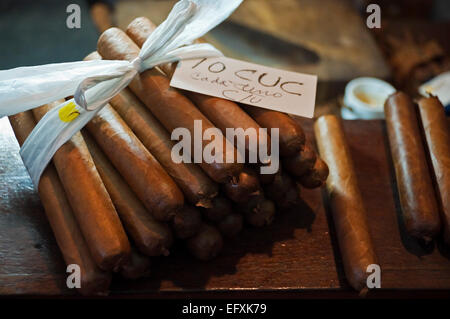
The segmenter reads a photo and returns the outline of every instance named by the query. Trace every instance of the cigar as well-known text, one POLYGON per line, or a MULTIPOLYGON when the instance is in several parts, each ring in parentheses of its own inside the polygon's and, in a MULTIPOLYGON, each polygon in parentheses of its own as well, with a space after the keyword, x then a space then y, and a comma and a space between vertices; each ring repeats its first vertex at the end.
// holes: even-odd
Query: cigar
POLYGON ((437 97, 421 98, 418 103, 421 119, 423 129, 426 140, 427 149, 430 156, 433 169, 433 175, 437 185, 438 200, 440 208, 444 239, 450 246, 450 140, 449 123, 445 115, 445 111, 443 106, 437 97))
POLYGON ((310 143, 306 143, 302 150, 297 153, 293 156, 288 157, 284 157, 282 161, 283 163, 283 167, 291 174, 296 177, 301 177, 306 174, 313 169, 314 165, 315 165, 317 156, 315 151, 310 143))
MULTIPOLYGON (((262 128, 245 112, 241 108, 238 104, 232 101, 188 91, 183 91, 195 104, 200 111, 217 127, 226 135, 226 128, 242 128, 244 132, 250 129, 255 131, 258 142, 258 147, 264 145, 263 149, 270 151, 270 138, 266 132, 258 130, 262 128)), ((156 27, 150 20, 144 17, 138 17, 129 24, 126 30, 127 34, 140 48, 156 27)), ((176 64, 167 64, 159 66, 168 77, 171 78, 176 64)), ((247 155, 251 152, 257 152, 257 149, 250 149, 249 135, 246 135, 244 144, 247 155)), ((237 137, 230 142, 236 143, 237 137)))
POLYGON ((242 204, 238 206, 239 211, 244 215, 246 222, 252 226, 257 227, 262 227, 270 225, 274 220, 276 211, 274 202, 265 198, 263 191, 261 190, 259 193, 252 196, 250 198, 247 202, 242 204))
POLYGON ((233 213, 227 216, 217 224, 217 226, 222 235, 229 238, 233 238, 237 237, 240 232, 242 231, 243 227, 244 220, 242 215, 237 213, 233 213))
POLYGON ((233 210, 232 205, 229 199, 223 196, 219 195, 212 200, 210 207, 205 208, 201 208, 203 217, 208 220, 216 224, 221 221, 227 216, 232 214, 233 210))
POLYGON ((136 248, 132 247, 131 253, 131 257, 129 259, 125 264, 121 266, 120 271, 121 276, 127 279, 135 280, 140 278, 144 278, 150 276, 151 272, 151 261, 149 257, 141 254, 136 248))
POLYGON ((183 192, 188 202, 195 206, 203 207, 207 207, 211 205, 211 201, 218 193, 218 185, 208 177, 198 166, 193 163, 178 163, 174 162, 171 156, 172 149, 175 144, 170 138, 169 134, 166 130, 160 123, 129 89, 126 88, 111 100, 111 104, 130 127, 145 146, 155 157, 173 179, 183 192))
POLYGON ((320 158, 316 158, 314 166, 304 175, 299 178, 299 181, 302 186, 310 189, 320 187, 325 183, 329 174, 329 169, 326 163, 320 158))
MULTIPOLYGON (((38 192, 45 210, 46 216, 49 222, 66 265, 77 264, 80 268, 80 272, 81 276, 80 281, 81 287, 76 289, 83 295, 107 295, 111 279, 111 273, 103 271, 98 267, 92 257, 87 244, 76 220, 58 176, 52 163, 50 163, 44 171, 39 182, 38 188, 38 192)), ((35 126, 36 123, 30 110, 9 117, 9 119, 19 144, 22 145, 35 126)))
POLYGON ((83 137, 87 145, 99 173, 116 209, 128 235, 132 238, 137 248, 145 255, 152 256, 168 255, 173 241, 173 237, 170 229, 167 224, 155 220, 150 213, 136 196, 128 185, 114 167, 87 131, 83 129, 83 137))
MULTIPOLYGON (((213 124, 198 110, 190 100, 183 95, 175 88, 171 88, 169 79, 161 72, 157 68, 153 68, 137 75, 129 85, 130 88, 170 133, 177 128, 186 128, 190 133, 191 137, 195 136, 194 128, 196 122, 201 125, 201 131, 202 137, 205 130, 215 128, 213 124)), ((209 177, 215 181, 221 183, 226 182, 230 177, 238 175, 242 169, 242 163, 238 163, 238 153, 231 143, 222 135, 212 141, 202 139, 201 149, 195 147, 195 143, 191 143, 191 155, 196 156, 194 150, 197 149, 197 153, 203 152, 203 149, 207 146, 211 149, 215 149, 218 157, 222 159, 222 163, 215 161, 211 163, 202 160, 199 164, 209 177), (227 158, 234 159, 232 163, 227 162, 227 158)), ((122 31, 116 28, 110 28, 101 35, 97 45, 99 54, 106 59, 114 59, 131 61, 137 57, 139 53, 139 49, 135 43, 122 31)))
POLYGON ((259 182, 258 176, 252 168, 248 167, 244 167, 244 170, 236 177, 234 177, 228 182, 223 185, 224 191, 228 198, 237 203, 242 203, 248 201, 251 196, 256 194, 259 190, 261 186, 259 182))
POLYGON ((432 182, 429 171, 425 152, 418 123, 417 115, 414 104, 406 94, 402 92, 398 92, 391 95, 386 101, 385 106, 386 124, 390 147, 393 159, 403 217, 407 231, 410 235, 423 240, 427 242, 437 235, 440 229, 440 224, 438 208, 432 182))
POLYGON ((300 152, 303 148, 305 143, 305 135, 303 130, 299 123, 298 123, 288 115, 284 113, 272 110, 246 105, 242 105, 242 107, 261 127, 266 128, 269 132, 273 129, 279 129, 279 138, 280 156, 293 156, 300 152))
MULTIPOLYGON (((173 218, 177 210, 183 206, 184 202, 184 197, 181 191, 161 165, 145 147, 114 109, 108 104, 100 110, 86 126, 87 129, 92 135, 100 147, 146 207, 153 215, 156 220, 163 221, 168 221, 173 218)), ((93 59, 91 55, 85 59, 93 59)))
POLYGON ((182 239, 187 239, 197 234, 200 230, 202 222, 201 214, 198 209, 194 207, 189 205, 185 205, 182 209, 178 210, 174 218, 171 223, 172 228, 177 238, 182 239))
MULTIPOLYGON (((142 143, 159 162, 180 188, 189 202, 195 206, 206 207, 210 204, 211 199, 217 195, 218 187, 198 166, 192 163, 178 163, 174 162, 171 155, 172 149, 175 144, 171 139, 169 134, 161 124, 132 92, 127 87, 110 100, 110 104, 126 123, 133 131, 142 143)), ((101 59, 101 57, 97 52, 93 52, 84 60, 92 60, 101 59)))
POLYGON ((365 208, 358 184, 348 145, 345 138, 341 122, 334 115, 326 115, 319 118, 314 125, 314 130, 320 154, 330 166, 330 175, 326 183, 331 210, 343 263, 346 277, 352 287, 358 291, 366 288, 367 266, 378 263, 369 230, 365 208))
POLYGON ((220 233, 214 226, 204 223, 201 224, 200 231, 196 235, 187 240, 187 246, 191 254, 200 260, 204 261, 208 261, 214 258, 219 254, 223 247, 223 239, 220 233))
MULTIPOLYGON (((99 267, 104 270, 116 270, 130 255, 130 245, 114 206, 108 193, 101 179, 81 134, 78 132, 55 153, 53 161, 69 202, 93 257, 99 267)), ((50 110, 65 101, 60 100, 32 110, 37 122, 50 110)))

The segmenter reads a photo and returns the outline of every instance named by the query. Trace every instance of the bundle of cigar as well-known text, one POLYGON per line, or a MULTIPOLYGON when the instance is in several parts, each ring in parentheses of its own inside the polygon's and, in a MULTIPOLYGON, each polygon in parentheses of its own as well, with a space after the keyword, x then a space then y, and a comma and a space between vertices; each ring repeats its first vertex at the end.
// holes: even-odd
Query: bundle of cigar
MULTIPOLYGON (((272 224, 276 212, 295 207, 300 201, 300 187, 315 188, 324 185, 328 175, 328 167, 307 140, 300 124, 286 114, 254 107, 239 105, 230 101, 175 89, 169 85, 174 65, 163 65, 138 74, 128 87, 115 96, 84 128, 59 149, 41 178, 38 189, 46 214, 66 263, 80 265, 82 280, 80 294, 107 294, 112 272, 120 272, 125 278, 136 279, 150 274, 151 258, 165 258, 175 242, 185 246, 193 256, 205 262, 219 255, 226 238, 236 237, 246 224, 255 228, 272 224), (260 174, 260 168, 270 163, 243 163, 233 141, 225 139, 225 128, 256 129, 260 143, 270 144, 270 137, 258 128, 278 128, 283 168, 272 174, 260 174), (219 145, 215 149, 222 162, 180 162, 172 160, 172 150, 177 141, 171 139, 172 130, 185 127, 194 136, 194 121, 201 121, 203 133, 207 128, 216 128, 223 134, 210 141, 203 141, 202 149, 219 145), (234 158, 234 162, 227 162, 226 158, 234 158)), ((125 32, 116 28, 107 29, 99 38, 97 51, 87 56, 86 60, 104 59, 133 60, 139 53, 139 48, 155 27, 147 18, 138 18, 131 23, 125 32)), ((50 110, 63 101, 56 101, 39 108, 9 117, 17 138, 21 145, 37 122, 50 110)), ((250 143, 246 139, 245 152, 250 152, 250 143)), ((192 146, 190 157, 194 152, 194 142, 192 146)))

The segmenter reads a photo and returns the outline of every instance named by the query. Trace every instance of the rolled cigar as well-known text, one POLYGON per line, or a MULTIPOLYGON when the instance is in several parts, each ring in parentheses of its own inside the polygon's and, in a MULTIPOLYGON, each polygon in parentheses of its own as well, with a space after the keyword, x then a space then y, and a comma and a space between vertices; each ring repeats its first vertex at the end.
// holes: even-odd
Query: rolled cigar
POLYGON ((242 105, 242 107, 262 128, 267 128, 269 133, 272 128, 279 128, 279 138, 280 156, 293 156, 301 151, 305 143, 305 134, 299 123, 298 123, 287 114, 280 112, 247 105, 242 105))
MULTIPOLYGON (((177 128, 186 128, 192 137, 196 136, 194 128, 197 122, 197 132, 201 128, 202 137, 205 130, 215 128, 213 124, 195 107, 193 103, 176 89, 170 87, 170 81, 164 74, 157 69, 153 68, 137 75, 130 84, 129 87, 150 110, 155 117, 163 124, 166 129, 170 132, 177 128)), ((227 181, 230 177, 238 175, 243 168, 243 164, 238 162, 239 155, 233 145, 222 135, 210 141, 202 138, 201 149, 195 146, 198 143, 191 143, 191 154, 195 156, 195 149, 197 149, 197 153, 203 153, 203 150, 207 145, 209 149, 215 149, 217 156, 222 159, 221 162, 215 161, 208 163, 202 160, 200 166, 214 181, 222 183, 227 181), (230 159, 234 160, 230 164, 230 159)), ((139 53, 139 49, 135 43, 122 31, 116 28, 110 28, 101 35, 98 42, 98 51, 102 57, 106 59, 131 60, 135 59, 139 53)))
POLYGON ((286 194, 292 189, 297 189, 295 182, 285 171, 281 170, 275 175, 272 183, 268 184, 264 186, 264 190, 268 198, 277 202, 282 202, 286 194))
POLYGON ((222 196, 219 195, 212 200, 211 207, 201 209, 202 211, 202 215, 208 220, 214 223, 217 223, 221 221, 227 216, 231 214, 232 214, 233 210, 231 202, 226 198, 222 196))
POLYGON ((158 221, 154 219, 121 176, 116 170, 87 131, 83 129, 83 137, 87 145, 99 173, 116 209, 128 235, 132 238, 139 251, 148 256, 153 256, 168 255, 173 241, 173 237, 170 229, 167 224, 158 221))
POLYGON ((329 174, 329 169, 326 163, 320 158, 316 158, 315 164, 314 164, 313 168, 309 170, 306 174, 299 178, 300 184, 307 188, 314 188, 321 187, 326 181, 329 174))
MULTIPOLYGON (((85 126, 92 135, 98 144, 130 186, 149 211, 153 214, 154 218, 160 221, 168 221, 174 216, 176 211, 184 205, 184 198, 182 192, 161 165, 145 147, 114 109, 108 104, 98 112, 90 122, 85 126)), ((94 55, 90 54, 86 59, 93 59, 94 55)))
POLYGON ((367 265, 378 264, 368 226, 366 214, 351 157, 340 121, 334 116, 326 115, 319 118, 314 125, 314 129, 320 154, 330 166, 330 175, 327 181, 327 189, 331 208, 331 212, 336 230, 337 238, 347 280, 354 289, 360 291, 366 287, 367 272, 367 265))
POLYGON ((398 189, 402 211, 406 229, 410 235, 429 242, 440 230, 440 223, 438 209, 432 182, 430 175, 415 108, 410 98, 404 92, 396 92, 389 97, 385 104, 386 123, 390 147, 393 159, 398 189))
POLYGON ((177 238, 182 239, 186 239, 191 237, 198 233, 200 230, 202 222, 201 213, 194 207, 186 205, 177 212, 171 223, 172 223, 172 227, 177 238))
MULTIPOLYGON (((130 246, 128 239, 109 195, 101 179, 81 134, 78 132, 55 153, 53 161, 70 204, 93 257, 99 267, 104 270, 116 270, 130 255, 130 246)), ((33 109, 33 114, 38 122, 50 109, 64 102, 61 100, 33 109)))
POLYGON ((288 172, 297 177, 300 177, 304 175, 309 171, 312 170, 316 162, 316 153, 312 146, 308 143, 306 143, 302 150, 293 156, 287 157, 282 158, 283 166, 288 172))
POLYGON ((153 214, 154 218, 160 221, 168 221, 173 218, 177 210, 183 206, 184 202, 184 198, 182 192, 160 164, 145 147, 110 105, 106 105, 86 126, 98 144, 108 157, 149 211, 153 214))
POLYGON ((227 216, 217 224, 217 226, 220 232, 225 236, 229 238, 233 238, 235 237, 242 231, 243 227, 243 217, 241 214, 233 213, 227 216))
MULTIPOLYGON (((88 245, 85 240, 68 201, 64 190, 54 167, 51 162, 41 176, 38 187, 38 192, 42 203, 44 207, 46 216, 49 222, 66 265, 77 264, 80 268, 80 281, 81 287, 76 289, 83 295, 107 295, 111 280, 111 273, 103 271, 97 266, 91 255, 88 245)), ((22 145, 33 129, 36 123, 31 112, 31 110, 8 117, 9 119, 19 144, 22 145)))
MULTIPOLYGON (((126 88, 110 100, 110 104, 133 131, 142 143, 158 161, 181 189, 189 202, 195 206, 200 206, 202 207, 210 205, 210 200, 217 195, 218 187, 198 166, 193 163, 177 163, 172 160, 171 153, 172 149, 175 144, 171 139, 169 133, 133 93, 127 88, 126 88)), ((101 56, 96 52, 92 52, 86 60, 101 59, 101 56)))
POLYGON ((437 185, 441 216, 441 220, 443 227, 443 232, 446 243, 450 245, 450 133, 448 121, 445 115, 445 111, 443 106, 437 97, 421 98, 418 103, 419 107, 423 130, 426 139, 428 152, 430 156, 433 169, 433 175, 437 185))
POLYGON ((259 180, 256 172, 249 167, 245 167, 238 177, 234 177, 228 182, 224 184, 224 188, 226 196, 236 203, 240 203, 245 202, 253 195, 259 191, 260 187, 259 180))
POLYGON ((192 255, 201 260, 206 261, 210 260, 214 258, 219 254, 222 249, 223 245, 223 239, 220 233, 214 226, 202 223, 200 230, 196 235, 190 238, 187 242, 187 246, 192 255))
MULTIPOLYGON (((263 149, 270 151, 270 138, 265 130, 260 130, 260 126, 245 112, 241 108, 238 104, 232 101, 205 95, 195 92, 183 91, 195 104, 200 111, 215 125, 226 135, 226 128, 242 128, 245 133, 249 129, 255 132, 260 145, 264 144, 263 149)), ((145 17, 138 17, 129 24, 126 30, 127 34, 140 48, 157 26, 145 17)), ((160 67, 170 79, 174 69, 173 64, 161 65, 160 67)), ((245 134, 245 149, 247 153, 252 152, 258 152, 258 147, 251 149, 249 136, 245 134)), ((236 138, 231 142, 236 143, 236 138)))
POLYGON ((246 221, 251 225, 255 227, 261 227, 269 225, 273 222, 276 212, 275 205, 272 201, 265 198, 262 192, 259 194, 255 195, 250 198, 249 201, 243 204, 239 207, 240 211, 244 214, 246 221))
POLYGON ((136 279, 147 277, 150 275, 151 271, 150 266, 151 268, 151 261, 149 257, 141 254, 137 249, 133 247, 131 251, 131 256, 129 260, 125 264, 121 266, 120 271, 121 276, 127 279, 135 280, 136 279))

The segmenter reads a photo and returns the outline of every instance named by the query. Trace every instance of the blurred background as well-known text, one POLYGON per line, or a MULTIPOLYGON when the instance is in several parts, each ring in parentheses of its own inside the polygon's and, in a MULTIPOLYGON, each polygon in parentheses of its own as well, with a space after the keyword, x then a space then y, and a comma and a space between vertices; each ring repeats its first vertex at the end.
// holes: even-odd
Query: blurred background
MULTIPOLYGON (((316 103, 316 116, 326 113, 340 114, 346 84, 356 77, 369 76, 385 80, 414 96, 421 84, 450 69, 450 0, 386 0, 380 1, 348 0, 246 0, 231 18, 204 37, 218 47, 226 56, 293 71, 317 74, 319 79, 316 103), (377 3, 381 9, 381 29, 369 29, 365 22, 368 16, 366 9, 370 3, 377 3)), ((0 0, 0 69, 57 62, 81 60, 96 48, 96 42, 99 34, 111 26, 117 26, 124 29, 135 17, 146 16, 156 23, 163 21, 176 0, 68 0, 0 0), (79 4, 81 11, 81 27, 73 29, 67 27, 66 20, 69 15, 66 11, 68 4, 79 4)))

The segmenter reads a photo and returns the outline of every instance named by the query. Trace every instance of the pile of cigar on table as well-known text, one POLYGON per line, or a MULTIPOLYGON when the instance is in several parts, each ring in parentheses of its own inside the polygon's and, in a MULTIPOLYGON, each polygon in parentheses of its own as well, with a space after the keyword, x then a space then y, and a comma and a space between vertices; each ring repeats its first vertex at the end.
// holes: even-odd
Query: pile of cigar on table
MULTIPOLYGON (((81 272, 81 287, 78 292, 86 295, 107 294, 113 271, 133 280, 148 275, 151 259, 167 257, 176 239, 196 258, 207 261, 219 255, 226 237, 236 237, 244 226, 262 227, 272 223, 277 212, 297 205, 300 198, 299 186, 314 188, 324 184, 328 175, 328 168, 307 141, 300 125, 286 114, 254 107, 239 105, 230 101, 175 89, 169 86, 175 65, 163 65, 137 75, 127 88, 114 97, 84 128, 58 150, 42 176, 38 186, 38 191, 48 219, 66 263, 79 265, 81 272), (260 168, 268 163, 251 164, 235 162, 227 164, 225 157, 231 152, 238 157, 234 144, 223 136, 223 141, 204 141, 203 147, 212 143, 223 143, 223 163, 174 163, 171 153, 176 141, 171 140, 171 132, 176 128, 186 128, 194 135, 194 120, 201 121, 203 131, 214 126, 224 133, 226 128, 259 129, 279 128, 281 165, 275 174, 260 174, 260 168)), ((114 27, 106 31, 99 38, 97 51, 87 56, 86 60, 103 59, 131 61, 138 56, 139 48, 155 27, 147 18, 138 18, 131 23, 125 32, 114 27)), ((9 117, 18 142, 22 144, 40 119, 49 111, 64 101, 55 102, 9 117)), ((270 136, 259 136, 260 143, 270 144, 270 136)))

